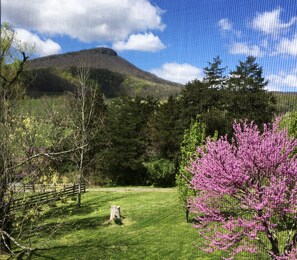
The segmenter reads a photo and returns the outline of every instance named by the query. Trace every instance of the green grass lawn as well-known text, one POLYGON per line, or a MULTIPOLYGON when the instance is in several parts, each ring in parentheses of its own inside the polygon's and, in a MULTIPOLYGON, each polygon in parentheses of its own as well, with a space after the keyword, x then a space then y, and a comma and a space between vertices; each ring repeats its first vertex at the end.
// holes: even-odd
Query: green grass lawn
MULTIPOLYGON (((53 208, 46 213, 50 217, 46 218, 36 230, 31 238, 32 244, 39 248, 33 252, 32 259, 221 259, 222 255, 218 254, 209 254, 199 250, 194 244, 201 242, 201 238, 191 224, 185 223, 185 216, 178 201, 176 189, 168 189, 152 190, 113 188, 102 191, 96 190, 90 191, 83 195, 83 206, 79 209, 75 207, 75 201, 69 201, 65 204, 58 204, 58 208, 53 208), (120 205, 123 218, 123 225, 109 223, 109 211, 111 205, 120 205)), ((237 259, 252 259, 249 257, 241 257, 237 259)), ((264 259, 259 256, 253 259, 264 259)))

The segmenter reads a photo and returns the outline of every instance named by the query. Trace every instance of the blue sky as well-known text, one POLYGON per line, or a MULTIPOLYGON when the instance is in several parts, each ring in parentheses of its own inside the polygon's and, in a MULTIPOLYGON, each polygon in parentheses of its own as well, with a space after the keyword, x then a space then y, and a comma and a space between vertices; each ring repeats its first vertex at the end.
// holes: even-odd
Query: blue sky
POLYGON ((227 72, 234 69, 240 60, 244 60, 248 54, 256 56, 259 64, 263 67, 264 75, 270 82, 268 90, 297 91, 297 0, 121 0, 32 0, 28 1, 10 0, 2 0, 2 21, 8 21, 14 26, 19 40, 35 45, 35 56, 42 56, 103 46, 115 49, 119 55, 131 62, 140 68, 172 81, 183 83, 194 79, 203 77, 203 68, 215 57, 219 55, 223 61, 223 66, 228 66, 227 72))

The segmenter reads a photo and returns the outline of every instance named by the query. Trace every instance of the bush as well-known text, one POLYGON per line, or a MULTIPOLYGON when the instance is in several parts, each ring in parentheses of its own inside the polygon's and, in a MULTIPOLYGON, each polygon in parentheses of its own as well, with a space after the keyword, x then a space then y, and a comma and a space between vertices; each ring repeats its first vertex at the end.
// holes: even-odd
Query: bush
POLYGON ((157 159, 152 161, 143 163, 144 166, 147 170, 149 174, 150 181, 152 182, 154 186, 165 187, 167 187, 174 186, 175 178, 175 166, 173 162, 167 159, 161 158, 162 159, 157 159))

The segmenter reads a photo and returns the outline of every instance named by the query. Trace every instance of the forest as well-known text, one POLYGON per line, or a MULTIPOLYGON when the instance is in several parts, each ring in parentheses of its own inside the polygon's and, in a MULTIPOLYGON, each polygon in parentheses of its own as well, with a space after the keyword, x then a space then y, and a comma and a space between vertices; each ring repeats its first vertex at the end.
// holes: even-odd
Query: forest
MULTIPOLYGON (((246 120, 253 121, 259 125, 272 122, 277 112, 277 102, 275 96, 264 88, 269 84, 262 76, 262 69, 254 57, 250 56, 226 76, 225 72, 226 68, 221 66, 222 62, 218 56, 204 68, 204 80, 195 80, 186 84, 179 95, 170 96, 166 99, 159 100, 151 96, 144 97, 123 95, 112 99, 106 99, 89 68, 81 67, 74 71, 72 79, 77 88, 73 91, 56 97, 43 97, 39 99, 23 99, 18 110, 18 116, 22 118, 21 125, 16 128, 31 141, 26 149, 37 150, 43 149, 57 153, 85 145, 83 163, 84 181, 91 185, 152 185, 166 187, 175 185, 175 177, 179 170, 181 155, 180 150, 184 135, 193 123, 197 122, 205 124, 205 137, 217 135, 232 135, 232 124, 234 120, 246 120), (82 134, 86 135, 80 140, 82 134)), ((69 178, 74 183, 77 160, 70 154, 59 156, 59 160, 48 160, 44 169, 45 174, 53 172, 58 182, 63 182, 63 177, 69 178)), ((23 179, 29 183, 39 182, 30 174, 23 179)), ((49 174, 48 178, 54 178, 49 174)))

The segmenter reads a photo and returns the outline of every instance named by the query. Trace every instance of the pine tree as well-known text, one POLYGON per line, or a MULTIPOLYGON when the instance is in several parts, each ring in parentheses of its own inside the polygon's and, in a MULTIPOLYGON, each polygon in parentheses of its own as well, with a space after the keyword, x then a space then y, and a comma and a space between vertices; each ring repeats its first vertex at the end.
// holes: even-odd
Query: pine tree
POLYGON ((203 82, 208 84, 210 88, 223 88, 226 83, 226 76, 224 76, 224 73, 227 68, 228 67, 220 67, 222 61, 218 55, 217 57, 213 59, 213 62, 208 62, 208 64, 209 66, 204 68, 203 70, 205 75, 203 79, 203 82))
POLYGON ((152 98, 128 97, 123 97, 114 100, 107 107, 107 113, 105 121, 105 129, 104 131, 107 145, 102 154, 102 171, 106 173, 113 184, 126 185, 141 184, 145 184, 146 178, 146 171, 143 164, 146 158, 148 140, 147 135, 147 122, 150 115, 154 110, 155 102, 152 98))
POLYGON ((266 122, 270 122, 272 118, 273 114, 275 110, 275 98, 265 89, 268 85, 268 81, 263 77, 263 71, 261 66, 256 63, 256 58, 252 56, 248 56, 245 62, 240 61, 240 65, 236 67, 236 70, 230 72, 230 77, 228 81, 228 90, 229 97, 228 108, 227 108, 230 113, 232 118, 240 118, 245 119, 252 120, 259 124, 266 122))

